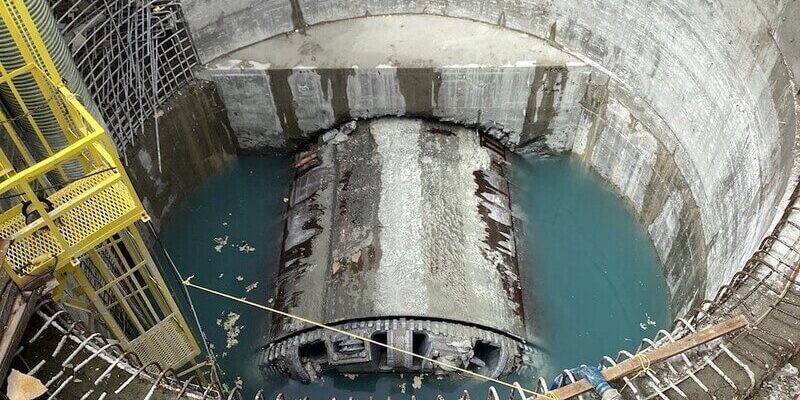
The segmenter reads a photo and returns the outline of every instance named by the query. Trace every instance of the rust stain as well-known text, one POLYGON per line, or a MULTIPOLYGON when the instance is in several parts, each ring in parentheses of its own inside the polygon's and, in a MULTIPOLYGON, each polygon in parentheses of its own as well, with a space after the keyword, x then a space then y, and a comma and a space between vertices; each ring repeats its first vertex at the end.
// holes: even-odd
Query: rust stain
POLYGON ((376 257, 376 253, 373 245, 372 244, 359 248, 349 255, 336 259, 332 265, 332 275, 337 275, 338 271, 340 276, 344 272, 349 272, 357 274, 370 270, 375 263, 376 257))
MULTIPOLYGON (((338 193, 346 194, 349 190, 350 186, 350 181, 352 174, 352 170, 346 170, 342 175, 339 181, 339 185, 338 193)), ((347 212, 347 197, 348 196, 344 195, 339 198, 338 212, 339 216, 344 216, 347 212)))
POLYGON ((455 136, 455 132, 454 131, 438 127, 430 127, 428 130, 429 133, 445 135, 446 136, 455 136))
POLYGON ((506 224, 491 217, 491 211, 487 204, 494 204, 491 199, 502 198, 502 205, 494 205, 503 208, 510 214, 510 204, 509 189, 505 179, 500 179, 499 187, 494 184, 495 180, 489 178, 489 173, 493 173, 505 178, 507 172, 504 166, 506 162, 506 150, 492 138, 482 137, 481 143, 489 152, 491 159, 490 172, 484 171, 476 171, 474 175, 478 188, 475 193, 481 200, 478 207, 481 218, 487 226, 487 236, 485 242, 491 250, 498 254, 502 255, 503 260, 498 265, 498 273, 501 279, 507 299, 518 305, 516 311, 519 316, 524 315, 523 309, 521 285, 519 277, 519 269, 512 218, 510 218, 511 224, 506 224))

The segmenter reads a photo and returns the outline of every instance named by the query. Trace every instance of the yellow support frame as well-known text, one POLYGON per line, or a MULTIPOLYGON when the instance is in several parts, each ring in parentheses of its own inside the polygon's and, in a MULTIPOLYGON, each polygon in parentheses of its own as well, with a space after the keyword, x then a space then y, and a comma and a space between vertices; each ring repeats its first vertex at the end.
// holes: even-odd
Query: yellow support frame
POLYGON ((1 124, 21 157, 23 168, 16 168, 6 155, 0 150, 0 197, 14 198, 28 203, 28 216, 22 216, 22 204, 7 206, 0 214, 0 235, 14 240, 2 268, 18 286, 24 287, 40 276, 52 273, 60 284, 53 296, 94 311, 102 323, 125 348, 137 351, 145 362, 158 361, 165 367, 177 368, 193 360, 200 352, 198 345, 138 231, 135 223, 149 219, 109 138, 103 128, 63 84, 22 0, 1 0, 0 15, 27 65, 9 72, 0 64, 0 86, 7 85, 47 153, 45 159, 35 161, 19 136, 14 122, 0 112, 1 124), (32 79, 47 100, 48 106, 69 144, 56 152, 47 143, 14 83, 14 79, 32 79), (83 167, 84 177, 70 181, 63 171, 63 164, 76 161, 83 167), (60 188, 50 184, 52 173, 61 177, 64 183, 60 188), (76 291, 66 288, 69 279, 77 283, 76 291), (89 270, 96 271, 95 276, 86 275, 89 270))

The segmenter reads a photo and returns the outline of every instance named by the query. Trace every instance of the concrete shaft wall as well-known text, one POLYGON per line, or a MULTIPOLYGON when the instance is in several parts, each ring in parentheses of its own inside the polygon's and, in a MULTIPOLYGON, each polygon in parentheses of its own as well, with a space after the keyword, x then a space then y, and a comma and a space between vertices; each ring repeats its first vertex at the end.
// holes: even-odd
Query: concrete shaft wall
POLYGON ((157 121, 159 135, 155 134, 154 120, 148 121, 145 125, 144 135, 132 146, 126 148, 121 152, 132 181, 148 213, 157 229, 184 200, 211 175, 233 157, 235 147, 222 102, 213 85, 206 82, 195 82, 178 91, 169 102, 161 105, 157 121))
MULTIPOLYGON (((185 9, 201 59, 212 64, 206 75, 218 82, 241 148, 251 145, 284 146, 283 141, 334 125, 336 118, 415 113, 428 106, 435 117, 502 127, 511 142, 522 145, 522 150, 573 152, 603 176, 627 200, 649 230, 665 268, 676 313, 726 282, 755 246, 773 218, 790 175, 796 123, 790 69, 800 70, 797 39, 800 28, 790 20, 799 13, 797 2, 743 0, 732 2, 613 1, 555 2, 529 0, 423 1, 265 1, 243 0, 222 3, 208 0, 185 0, 185 9), (370 15, 422 14, 454 17, 477 29, 490 25, 528 34, 539 43, 536 51, 508 55, 498 37, 487 34, 486 51, 473 63, 447 58, 388 59, 388 66, 348 63, 349 56, 368 44, 394 33, 354 35, 351 48, 337 48, 348 56, 315 58, 335 37, 329 34, 316 42, 299 40, 293 54, 312 56, 285 61, 285 54, 257 52, 259 45, 288 37, 268 38, 297 29, 313 37, 315 30, 339 24, 358 24, 370 15), (402 74, 425 74, 432 69, 434 78, 417 76, 404 81, 402 74), (456 76, 452 93, 446 94, 450 75, 456 76), (276 117, 247 119, 272 113, 276 117), (321 69, 341 67, 337 73, 321 69), (411 85, 420 92, 403 91, 411 85), (269 130, 287 135, 263 134, 269 130)), ((462 38, 472 32, 439 22, 422 26, 427 39, 414 41, 418 52, 454 53, 441 45, 444 38, 462 38)), ((469 40, 470 45, 481 47, 481 40, 469 40)), ((391 17, 380 22, 391 26, 391 17)))

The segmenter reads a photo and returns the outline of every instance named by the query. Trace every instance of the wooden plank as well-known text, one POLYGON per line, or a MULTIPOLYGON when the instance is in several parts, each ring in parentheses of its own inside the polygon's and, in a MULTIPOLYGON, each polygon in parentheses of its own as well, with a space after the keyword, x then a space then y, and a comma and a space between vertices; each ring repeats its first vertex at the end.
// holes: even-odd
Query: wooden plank
MULTIPOLYGON (((743 314, 720 323, 701 330, 673 343, 667 343, 655 349, 642 353, 652 365, 686 351, 690 349, 718 338, 749 325, 743 314)), ((607 381, 613 381, 642 370, 641 362, 645 360, 637 358, 630 358, 602 371, 603 375, 607 381)), ((584 379, 549 392, 557 398, 565 400, 589 391, 594 388, 584 379)))
POLYGON ((2 265, 8 252, 8 250, 11 244, 11 240, 5 239, 0 239, 0 265, 2 265))
POLYGON ((8 319, 5 329, 0 337, 0 381, 5 379, 19 344, 26 329, 28 322, 33 314, 36 305, 41 295, 41 288, 30 292, 18 292, 14 299, 11 314, 8 319))
POLYGON ((16 285, 6 273, 5 269, 1 267, 5 261, 8 249, 12 242, 6 239, 0 239, 0 296, 3 296, 0 300, 0 328, 0 381, 4 380, 9 369, 28 322, 33 313, 36 304, 41 294, 41 290, 25 291, 18 289, 16 285))

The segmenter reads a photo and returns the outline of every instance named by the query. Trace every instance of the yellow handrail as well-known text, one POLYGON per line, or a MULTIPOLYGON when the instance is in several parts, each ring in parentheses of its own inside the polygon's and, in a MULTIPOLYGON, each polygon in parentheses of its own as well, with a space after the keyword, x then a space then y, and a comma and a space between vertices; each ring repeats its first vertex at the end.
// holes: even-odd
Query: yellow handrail
MULTIPOLYGON (((51 107, 52 111, 66 109, 76 140, 64 148, 33 164, 24 165, 22 170, 16 171, 0 182, 0 197, 15 199, 28 203, 28 216, 21 216, 19 206, 4 211, 0 220, 0 233, 21 244, 13 247, 5 269, 17 283, 23 285, 31 281, 42 269, 28 264, 46 254, 59 260, 52 267, 57 268, 69 262, 75 263, 77 257, 109 236, 127 227, 140 218, 148 218, 124 170, 103 129, 64 85, 55 84, 36 64, 28 64, 4 76, 0 76, 0 85, 10 84, 12 79, 31 74, 39 83, 57 88, 51 92, 56 94, 49 102, 61 104, 51 107), (84 179, 103 172, 91 185, 73 185, 68 189, 63 189, 57 185, 49 185, 50 180, 48 174, 56 172, 63 164, 79 160, 84 167, 84 179), (113 217, 91 223, 74 219, 93 210, 95 212, 105 212, 113 217), (112 213, 89 204, 103 196, 108 197, 117 207, 112 213), (27 220, 31 215, 35 217, 32 221, 27 220)), ((63 182, 64 187, 75 180, 63 182)))
POLYGON ((28 64, 9 72, 0 64, 0 87, 7 86, 23 114, 7 116, 0 111, 0 125, 11 139, 6 149, 0 149, 0 237, 14 240, 1 267, 20 288, 29 285, 40 276, 52 274, 59 283, 53 297, 92 310, 94 315, 126 349, 137 351, 144 362, 158 361, 165 367, 177 368, 194 359, 200 352, 198 344, 168 289, 135 224, 149 219, 106 131, 61 81, 55 68, 22 0, 0 0, 0 16, 28 64), (40 115, 52 116, 69 144, 56 152, 51 149, 33 115, 34 110, 40 115), (25 79, 36 84, 44 99, 35 110, 30 107, 15 86, 16 79, 25 79), (28 122, 28 136, 24 138, 17 134, 19 120, 28 122), (63 173, 67 164, 80 167, 81 175, 63 173), (28 146, 39 146, 46 154, 34 154, 28 146))
POLYGON ((5 193, 23 183, 27 183, 54 169, 54 167, 72 158, 77 154, 87 150, 89 144, 98 140, 103 136, 104 132, 100 131, 86 136, 72 144, 59 151, 52 156, 45 159, 17 173, 10 179, 0 182, 0 194, 5 193))

